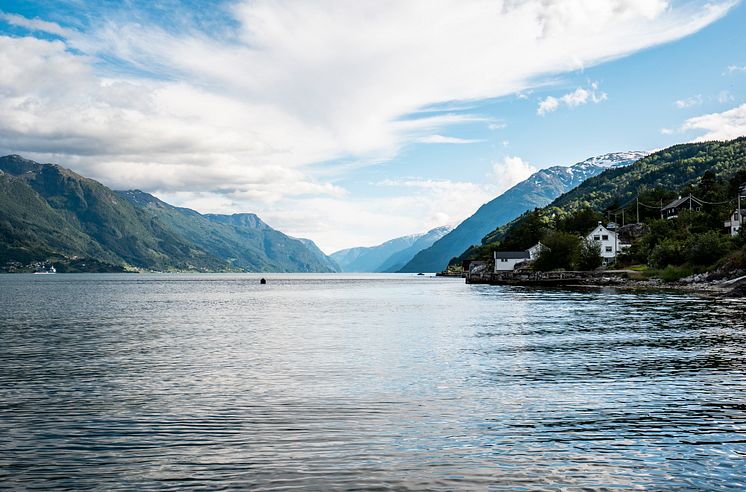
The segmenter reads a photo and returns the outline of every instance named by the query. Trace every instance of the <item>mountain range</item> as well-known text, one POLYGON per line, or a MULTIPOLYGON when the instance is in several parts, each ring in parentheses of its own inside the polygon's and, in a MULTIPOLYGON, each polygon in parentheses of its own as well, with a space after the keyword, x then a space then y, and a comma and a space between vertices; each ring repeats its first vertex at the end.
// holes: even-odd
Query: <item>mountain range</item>
POLYGON ((480 244, 483 237, 498 227, 511 221, 526 211, 545 206, 561 195, 575 188, 587 179, 597 175, 607 169, 627 166, 646 156, 647 152, 631 151, 606 154, 590 158, 570 166, 556 166, 538 171, 524 181, 517 184, 499 196, 482 206, 472 215, 429 247, 420 251, 398 271, 403 272, 438 272, 444 270, 452 258, 460 255, 472 245, 480 244))
POLYGON ((114 191, 100 183, 53 164, 42 164, 14 155, 0 157, 0 268, 15 267, 41 261, 54 260, 63 269, 79 269, 80 259, 87 259, 86 267, 113 271, 130 270, 247 271, 301 272, 336 272, 340 268, 309 240, 292 238, 270 227, 254 214, 239 214, 231 215, 201 214, 193 210, 172 206, 147 193, 138 190, 114 191))
POLYGON ((400 269, 420 251, 427 248, 450 231, 451 227, 443 226, 431 230, 425 233, 399 237, 385 242, 379 245, 370 247, 358 247, 341 250, 330 255, 344 272, 396 272, 400 269))

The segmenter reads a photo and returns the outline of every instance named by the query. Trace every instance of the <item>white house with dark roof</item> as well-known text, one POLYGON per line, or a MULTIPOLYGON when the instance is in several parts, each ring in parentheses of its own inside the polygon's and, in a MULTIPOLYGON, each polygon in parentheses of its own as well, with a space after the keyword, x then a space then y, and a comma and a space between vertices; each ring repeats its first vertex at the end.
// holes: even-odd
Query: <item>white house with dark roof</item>
POLYGON ((618 234, 614 231, 606 227, 600 222, 599 222, 597 227, 588 235, 586 237, 586 241, 598 243, 600 247, 600 253, 603 259, 608 262, 610 260, 616 258, 617 254, 624 249, 629 248, 631 244, 621 243, 618 234))
POLYGON ((516 265, 529 260, 531 254, 527 251, 515 252, 501 252, 495 251, 494 253, 495 269, 494 267, 495 272, 506 271, 510 271, 514 270, 516 265))
POLYGON ((538 243, 527 250, 518 252, 513 251, 509 252, 495 251, 494 254, 495 272, 511 271, 515 269, 515 267, 522 263, 534 260, 537 258, 543 247, 542 243, 538 243))

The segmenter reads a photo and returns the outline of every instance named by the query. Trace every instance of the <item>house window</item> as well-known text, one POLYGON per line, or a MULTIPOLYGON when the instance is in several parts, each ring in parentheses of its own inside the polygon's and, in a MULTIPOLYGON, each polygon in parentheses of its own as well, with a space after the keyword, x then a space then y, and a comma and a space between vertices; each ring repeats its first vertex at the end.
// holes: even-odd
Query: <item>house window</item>
POLYGON ((608 235, 603 235, 602 238, 603 241, 607 241, 608 239, 608 235))
POLYGON ((593 237, 594 241, 600 241, 600 236, 598 235, 594 235, 593 237))
POLYGON ((506 262, 509 260, 505 258, 503 258, 502 257, 501 262, 506 262))
POLYGON ((612 252, 612 247, 610 246, 606 246, 605 249, 606 252, 612 252))

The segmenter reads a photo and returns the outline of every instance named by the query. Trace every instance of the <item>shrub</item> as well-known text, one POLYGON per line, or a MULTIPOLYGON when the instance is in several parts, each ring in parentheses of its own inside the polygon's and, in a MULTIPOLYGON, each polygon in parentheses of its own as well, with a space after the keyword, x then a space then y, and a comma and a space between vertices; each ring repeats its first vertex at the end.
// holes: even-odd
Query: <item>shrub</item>
POLYGON ((694 235, 686 242, 688 259, 692 264, 706 266, 711 265, 722 258, 730 250, 730 242, 728 238, 715 231, 710 231, 694 235))
POLYGON ((657 244, 652 250, 648 259, 648 263, 655 268, 664 268, 669 265, 680 265, 685 262, 686 256, 684 253, 684 245, 680 242, 673 239, 664 239, 657 244))
POLYGON ((685 277, 692 275, 692 271, 691 268, 686 266, 680 267, 669 265, 660 273, 660 277, 663 281, 668 283, 677 281, 685 277))
POLYGON ((726 271, 742 270, 746 270, 746 248, 739 250, 735 251, 728 255, 723 259, 722 265, 722 269, 726 271))
POLYGON ((584 240, 580 244, 578 253, 577 266, 578 270, 587 270, 585 271, 594 270, 602 265, 603 260, 601 256, 601 248, 599 243, 594 241, 584 240))

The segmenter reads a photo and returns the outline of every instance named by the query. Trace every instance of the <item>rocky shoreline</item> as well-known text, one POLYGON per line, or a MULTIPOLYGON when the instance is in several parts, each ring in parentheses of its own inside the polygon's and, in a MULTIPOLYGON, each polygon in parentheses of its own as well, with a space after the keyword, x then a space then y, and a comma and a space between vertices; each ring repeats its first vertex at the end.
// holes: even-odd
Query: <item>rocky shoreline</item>
POLYGON ((659 278, 642 279, 639 272, 628 270, 617 270, 613 271, 589 272, 505 272, 467 276, 466 281, 469 284, 512 285, 519 286, 539 286, 550 287, 554 286, 603 288, 608 287, 633 290, 663 290, 687 292, 734 297, 746 297, 746 271, 722 272, 712 272, 692 275, 673 282, 665 282, 659 278))
POLYGON ((567 286, 598 287, 610 287, 633 290, 663 290, 687 292, 734 297, 746 297, 746 276, 743 276, 725 280, 708 280, 704 278, 691 278, 701 276, 693 276, 673 282, 665 282, 660 279, 654 279, 640 280, 620 278, 603 278, 576 284, 567 284, 567 286))

